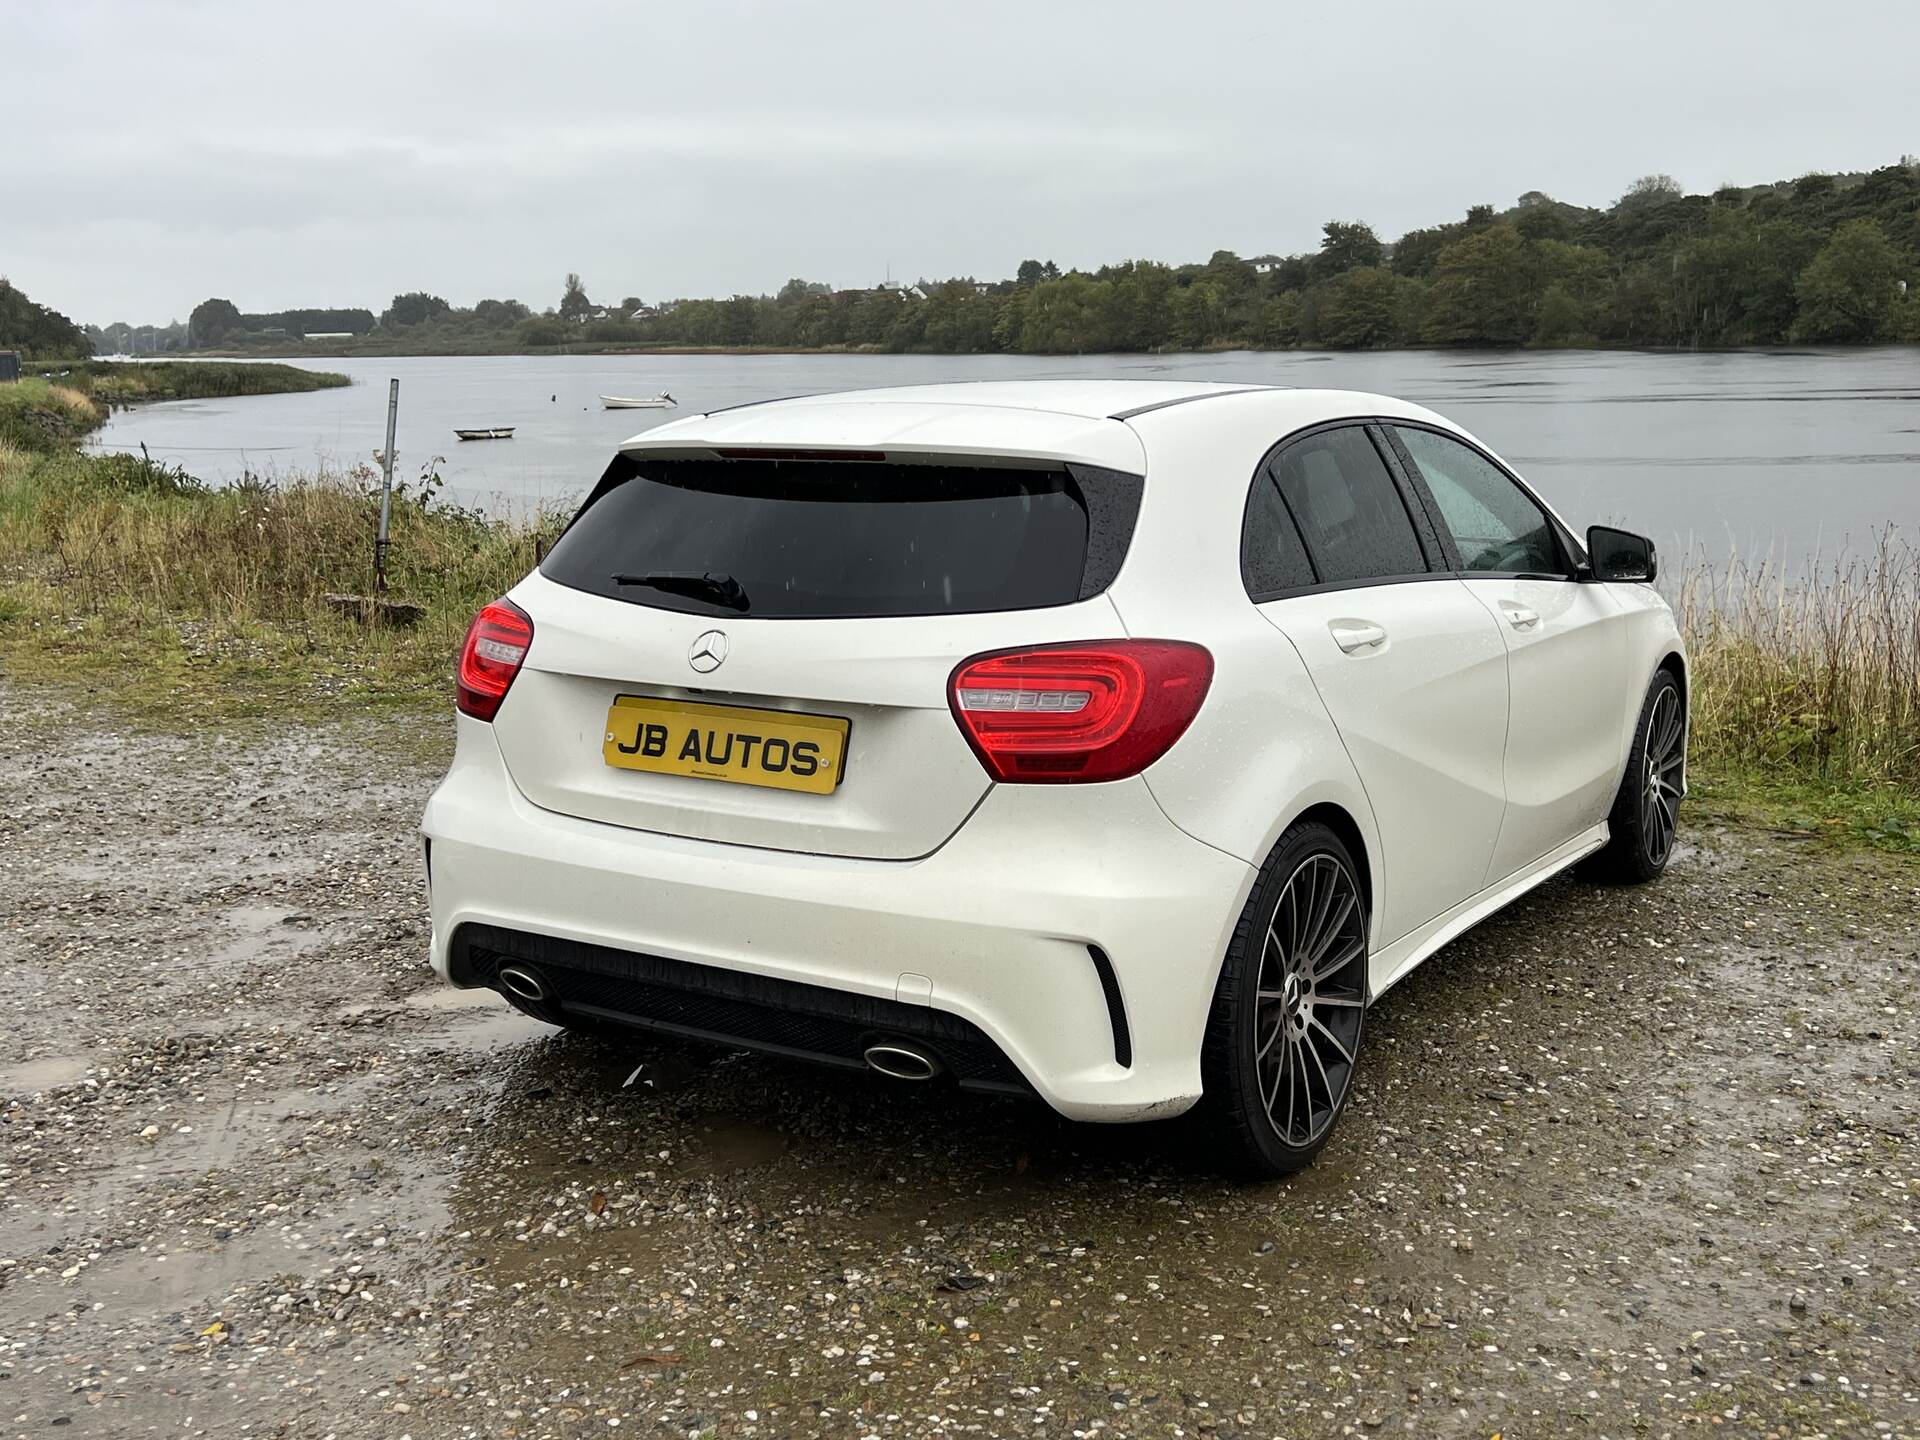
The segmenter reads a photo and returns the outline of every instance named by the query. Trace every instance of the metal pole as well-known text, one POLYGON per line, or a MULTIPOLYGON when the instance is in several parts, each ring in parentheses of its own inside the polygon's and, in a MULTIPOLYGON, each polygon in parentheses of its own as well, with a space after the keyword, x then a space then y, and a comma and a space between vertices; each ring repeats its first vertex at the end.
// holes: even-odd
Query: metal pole
POLYGON ((390 382, 385 448, 383 454, 383 482, 375 558, 376 567, 375 584, 376 593, 384 593, 386 589, 385 563, 389 537, 390 507, 393 473, 399 387, 399 378, 393 377, 390 382))

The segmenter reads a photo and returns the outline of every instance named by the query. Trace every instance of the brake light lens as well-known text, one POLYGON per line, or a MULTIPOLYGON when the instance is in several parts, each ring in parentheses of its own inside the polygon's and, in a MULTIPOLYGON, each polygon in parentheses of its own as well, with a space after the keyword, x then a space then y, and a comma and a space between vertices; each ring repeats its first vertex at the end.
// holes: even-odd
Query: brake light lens
POLYGON ((492 721, 524 661, 533 637, 533 624, 528 614, 504 598, 485 606, 470 624, 459 660, 456 687, 456 709, 479 720, 492 721))
POLYGON ((1118 640, 1034 647, 977 656, 960 663, 949 679, 949 701, 956 720, 990 777, 1007 783, 1079 783, 1114 780, 1134 776, 1165 754, 1190 725, 1205 699, 1213 673, 1212 655, 1201 646, 1176 641, 1118 640))

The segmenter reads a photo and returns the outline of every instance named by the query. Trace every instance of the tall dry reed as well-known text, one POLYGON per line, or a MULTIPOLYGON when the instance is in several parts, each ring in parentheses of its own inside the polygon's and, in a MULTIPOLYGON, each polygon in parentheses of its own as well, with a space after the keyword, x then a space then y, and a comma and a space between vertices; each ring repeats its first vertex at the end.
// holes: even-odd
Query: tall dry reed
MULTIPOLYGON (((177 470, 128 456, 30 455, 0 452, 0 572, 47 584, 64 614, 122 613, 154 620, 184 621, 215 632, 264 625, 345 635, 323 598, 329 592, 369 590, 379 501, 365 470, 210 490, 177 470)), ((390 579, 394 594, 425 607, 416 640, 445 649, 456 643, 474 609, 512 585, 535 564, 537 536, 557 530, 558 516, 500 521, 403 491, 393 507, 390 579)))
POLYGON ((1790 573, 1772 557, 1715 567, 1694 561, 1668 587, 1692 656, 1693 753, 1705 761, 1789 768, 1798 773, 1832 781, 1889 783, 1920 792, 1920 549, 1889 527, 1865 553, 1840 555, 1803 573, 1790 573))

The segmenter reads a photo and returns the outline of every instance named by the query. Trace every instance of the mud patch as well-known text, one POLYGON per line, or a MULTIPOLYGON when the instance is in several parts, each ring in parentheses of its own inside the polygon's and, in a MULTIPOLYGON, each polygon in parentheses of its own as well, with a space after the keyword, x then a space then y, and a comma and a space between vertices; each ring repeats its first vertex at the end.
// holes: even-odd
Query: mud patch
POLYGON ((53 1056, 0 1067, 0 1098, 15 1094, 30 1095, 83 1083, 87 1077, 91 1062, 87 1055, 53 1056))
POLYGON ((697 1145, 691 1167, 693 1173, 728 1173, 749 1169, 774 1162, 786 1153, 791 1143, 789 1137, 764 1125, 734 1118, 719 1117, 706 1120, 699 1127, 697 1145))

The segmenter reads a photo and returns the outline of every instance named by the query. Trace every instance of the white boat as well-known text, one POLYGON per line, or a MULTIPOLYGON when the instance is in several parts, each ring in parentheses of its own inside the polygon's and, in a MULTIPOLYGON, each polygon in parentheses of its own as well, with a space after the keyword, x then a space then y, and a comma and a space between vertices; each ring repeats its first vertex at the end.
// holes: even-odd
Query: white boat
POLYGON ((461 441, 495 439, 511 439, 516 427, 486 427, 484 428, 456 429, 455 434, 461 441))
POLYGON ((662 391, 657 396, 640 398, 600 395, 604 409, 625 409, 670 408, 678 404, 669 393, 662 391))

